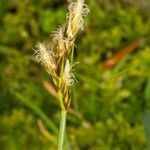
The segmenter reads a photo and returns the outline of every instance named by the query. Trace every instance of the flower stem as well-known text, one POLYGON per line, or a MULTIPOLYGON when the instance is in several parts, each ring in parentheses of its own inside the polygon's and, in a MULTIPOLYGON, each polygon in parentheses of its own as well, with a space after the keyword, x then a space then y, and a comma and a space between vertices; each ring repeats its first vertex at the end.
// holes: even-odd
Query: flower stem
POLYGON ((61 111, 61 120, 60 125, 59 138, 58 146, 58 150, 63 150, 64 139, 65 137, 65 133, 66 121, 67 111, 61 111))

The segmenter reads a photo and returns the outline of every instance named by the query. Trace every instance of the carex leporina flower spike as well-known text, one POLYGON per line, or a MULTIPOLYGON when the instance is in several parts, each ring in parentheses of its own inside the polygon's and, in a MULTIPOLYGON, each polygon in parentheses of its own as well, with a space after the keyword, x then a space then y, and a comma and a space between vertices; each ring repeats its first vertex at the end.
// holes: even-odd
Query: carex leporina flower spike
MULTIPOLYGON (((71 66, 73 66, 72 61, 72 53, 74 52, 74 48, 75 44, 74 43, 78 33, 81 30, 83 30, 84 24, 84 18, 89 12, 89 10, 87 6, 84 2, 84 0, 69 0, 70 4, 68 8, 69 11, 66 16, 66 22, 64 26, 63 27, 59 27, 53 36, 54 36, 52 42, 51 42, 49 47, 42 43, 37 44, 36 57, 36 58, 46 69, 50 77, 52 84, 54 87, 58 95, 58 99, 60 103, 62 113, 63 112, 67 112, 70 106, 71 98, 71 86, 73 85, 75 77, 74 77, 71 66)), ((60 136, 58 149, 61 149, 63 142, 62 138, 63 138, 64 131, 62 128, 61 131, 60 136)))
POLYGON ((66 110, 68 109, 70 101, 70 88, 74 81, 73 73, 71 71, 71 66, 70 68, 71 63, 70 61, 71 57, 71 53, 75 45, 74 43, 76 38, 79 31, 79 30, 83 30, 84 21, 83 18, 85 16, 89 13, 89 10, 86 4, 84 4, 84 0, 79 0, 75 1, 71 1, 69 7, 69 11, 66 16, 66 25, 61 28, 60 26, 58 29, 55 33, 52 41, 49 47, 47 47, 44 43, 40 43, 37 45, 36 58, 46 69, 57 92, 61 92, 64 101, 66 99, 65 97, 67 93, 68 100, 63 102, 66 110))

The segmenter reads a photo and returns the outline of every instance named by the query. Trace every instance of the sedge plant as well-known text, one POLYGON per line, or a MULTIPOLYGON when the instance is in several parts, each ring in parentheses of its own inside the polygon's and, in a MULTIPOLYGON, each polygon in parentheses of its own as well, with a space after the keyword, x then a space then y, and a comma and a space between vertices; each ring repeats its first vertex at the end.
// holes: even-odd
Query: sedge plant
POLYGON ((83 30, 84 22, 84 16, 86 16, 89 12, 89 10, 87 6, 84 1, 85 0, 71 0, 68 8, 69 11, 66 16, 66 23, 61 27, 59 27, 53 36, 53 38, 52 42, 48 46, 43 43, 41 43, 37 44, 36 57, 37 61, 38 61, 44 66, 47 71, 49 75, 52 86, 53 86, 57 93, 57 97, 61 108, 61 118, 59 135, 58 146, 58 150, 62 150, 63 148, 64 139, 66 122, 67 113, 70 107, 71 99, 71 88, 75 80, 75 76, 74 76, 72 68, 74 65, 73 61, 75 42, 77 36, 79 31, 83 30))

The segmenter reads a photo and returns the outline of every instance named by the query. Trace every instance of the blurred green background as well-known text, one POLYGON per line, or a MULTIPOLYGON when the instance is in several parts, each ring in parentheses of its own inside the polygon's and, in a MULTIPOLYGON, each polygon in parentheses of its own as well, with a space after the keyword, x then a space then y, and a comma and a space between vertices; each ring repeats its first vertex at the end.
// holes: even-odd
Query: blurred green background
MULTIPOLYGON (((77 81, 72 88, 72 102, 67 121, 67 139, 65 143, 65 150, 143 150, 150 149, 150 120, 150 23, 150 5, 149 0, 88 0, 85 2, 89 5, 90 13, 85 20, 85 29, 78 37, 76 43, 77 47, 75 50, 75 62, 81 62, 74 67, 77 81), (107 64, 108 61, 114 61, 115 65, 112 66, 107 64)), ((34 53, 35 45, 40 41, 50 42, 52 37, 49 35, 64 23, 66 16, 68 3, 64 0, 0 0, 0 150, 56 150, 59 124, 60 118, 60 107, 51 87, 48 76, 44 69, 34 60, 34 53)))

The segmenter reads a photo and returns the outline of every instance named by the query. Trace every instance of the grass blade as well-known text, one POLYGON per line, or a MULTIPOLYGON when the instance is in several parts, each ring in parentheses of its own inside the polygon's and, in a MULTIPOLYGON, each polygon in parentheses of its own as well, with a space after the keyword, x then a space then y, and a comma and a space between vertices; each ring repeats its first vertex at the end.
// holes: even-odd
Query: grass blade
POLYGON ((26 106, 29 108, 37 115, 45 122, 46 122, 46 123, 51 130, 56 134, 58 134, 58 129, 55 125, 47 116, 42 110, 31 101, 27 99, 22 95, 18 93, 16 93, 17 98, 26 106))

